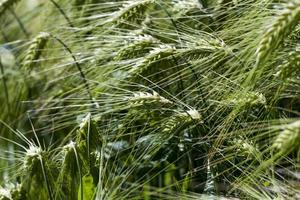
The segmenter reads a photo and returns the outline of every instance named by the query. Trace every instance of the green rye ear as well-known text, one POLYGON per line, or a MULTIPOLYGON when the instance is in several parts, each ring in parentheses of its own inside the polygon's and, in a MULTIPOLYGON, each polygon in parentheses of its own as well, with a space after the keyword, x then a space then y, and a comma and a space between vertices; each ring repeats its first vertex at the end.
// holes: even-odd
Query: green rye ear
POLYGON ((143 60, 140 64, 138 64, 131 69, 129 71, 129 77, 133 77, 133 79, 137 78, 140 75, 144 75, 159 64, 160 68, 153 69, 155 70, 162 70, 162 67, 165 67, 171 65, 169 64, 173 62, 173 55, 175 55, 176 51, 177 50, 173 47, 169 45, 163 45, 158 48, 154 48, 143 60))
POLYGON ((153 93, 152 94, 147 92, 138 92, 134 93, 133 97, 129 97, 127 98, 131 105, 132 104, 134 106, 146 104, 159 103, 167 105, 169 105, 173 104, 173 102, 159 95, 157 92, 153 91, 153 93))
POLYGON ((295 74, 296 72, 300 71, 300 52, 297 51, 290 53, 286 60, 283 64, 279 66, 279 70, 275 75, 275 76, 280 78, 281 80, 285 80, 291 77, 291 75, 295 74))
POLYGON ((119 60, 135 58, 141 56, 150 51, 150 48, 154 47, 154 46, 159 44, 159 40, 149 35, 141 35, 136 37, 134 42, 130 43, 124 47, 120 50, 115 58, 115 60, 119 60))
POLYGON ((41 57, 42 51, 45 47, 50 37, 50 34, 45 32, 41 32, 43 33, 38 34, 33 40, 26 53, 25 57, 23 61, 23 66, 25 70, 31 71, 33 68, 35 61, 41 57))
POLYGON ((58 187, 59 187, 63 190, 62 193, 67 196, 65 197, 71 198, 75 198, 76 196, 74 193, 78 188, 80 181, 77 177, 81 176, 78 164, 77 161, 77 150, 76 152, 77 145, 75 142, 71 141, 70 143, 64 146, 63 147, 61 152, 59 153, 62 153, 62 160, 61 165, 62 165, 57 181, 58 179, 58 187))
POLYGON ((292 30, 299 24, 300 20, 300 0, 292 0, 290 3, 286 4, 286 6, 283 12, 278 16, 274 22, 268 29, 264 35, 257 49, 256 53, 257 55, 256 60, 256 64, 259 65, 265 61, 268 57, 283 41, 286 36, 290 34, 291 30, 292 30))
POLYGON ((113 19, 114 23, 115 21, 118 26, 126 26, 132 24, 139 24, 144 20, 146 16, 145 14, 149 6, 155 3, 155 1, 153 0, 139 0, 137 1, 128 1, 130 2, 126 4, 118 11, 113 19))
POLYGON ((195 125, 198 123, 203 123, 202 119, 203 119, 201 115, 198 111, 194 109, 190 109, 190 110, 176 114, 169 119, 167 121, 164 125, 163 132, 166 134, 171 135, 178 134, 185 129, 194 124, 195 125))
POLYGON ((278 135, 273 143, 273 148, 274 148, 284 154, 292 152, 294 150, 295 150, 299 149, 300 141, 300 121, 296 121, 296 122, 289 124, 285 126, 283 131, 278 135))

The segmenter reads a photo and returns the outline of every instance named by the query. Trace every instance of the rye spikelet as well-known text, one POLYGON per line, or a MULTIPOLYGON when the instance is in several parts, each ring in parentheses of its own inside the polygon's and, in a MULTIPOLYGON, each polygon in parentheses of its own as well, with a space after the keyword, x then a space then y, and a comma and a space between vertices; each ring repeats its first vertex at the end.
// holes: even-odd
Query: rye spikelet
POLYGON ((124 4, 122 8, 118 11, 112 21, 116 23, 119 26, 127 26, 130 24, 139 24, 144 20, 146 16, 145 14, 148 8, 151 4, 154 4, 154 0, 139 0, 137 1, 128 1, 128 3, 124 4))
POLYGON ((260 154, 259 152, 260 152, 257 145, 256 145, 252 142, 248 141, 244 139, 236 139, 232 141, 234 142, 233 143, 234 147, 238 150, 236 151, 245 157, 248 158, 252 158, 260 154))
POLYGON ((223 41, 220 41, 213 38, 208 38, 210 39, 206 39, 200 40, 195 43, 193 43, 189 42, 184 45, 187 47, 180 49, 177 50, 176 59, 183 58, 185 58, 185 60, 192 60, 199 59, 208 55, 214 52, 221 51, 226 55, 230 54, 230 50, 228 49, 223 41))
POLYGON ((43 150, 39 147, 34 145, 30 145, 28 149, 26 151, 24 159, 23 168, 26 172, 26 173, 31 172, 35 169, 37 165, 39 165, 42 158, 43 150))
POLYGON ((142 56, 146 53, 150 51, 151 48, 155 47, 159 42, 160 41, 156 39, 149 35, 141 35, 139 36, 138 36, 133 39, 134 41, 135 42, 131 43, 120 50, 115 58, 115 60, 119 60, 135 58, 135 57, 142 56))
POLYGON ((285 80, 289 78, 290 76, 299 71, 300 71, 300 52, 296 51, 292 53, 291 53, 286 60, 280 67, 279 65, 279 70, 275 75, 275 76, 280 78, 281 80, 285 80))
POLYGON ((284 10, 276 19, 263 36, 263 37, 257 49, 256 54, 256 64, 257 66, 264 62, 270 54, 271 52, 275 50, 278 45, 280 45, 286 36, 289 35, 291 30, 296 27, 300 20, 300 0, 292 0, 291 2, 287 4, 285 9, 284 10))
POLYGON ((283 127, 283 131, 277 136, 273 144, 273 148, 283 153, 288 153, 294 150, 295 150, 299 149, 300 141, 300 120, 299 120, 295 122, 287 125, 283 127))
POLYGON ((267 102, 265 97, 262 93, 247 91, 249 92, 242 92, 238 94, 234 94, 233 97, 231 97, 227 100, 225 102, 226 105, 231 106, 238 106, 236 105, 245 106, 263 105, 266 105, 266 101, 267 102))
POLYGON ((76 181, 74 181, 76 178, 76 173, 78 173, 78 167, 76 161, 76 143, 72 141, 71 142, 63 147, 63 151, 59 152, 62 154, 62 167, 59 176, 60 182, 64 191, 64 195, 65 193, 70 198, 74 196, 72 191, 76 190, 77 189, 77 185, 76 181))
POLYGON ((185 16, 183 15, 188 15, 189 12, 194 10, 196 7, 199 10, 203 8, 202 4, 197 0, 174 0, 173 3, 173 8, 174 12, 179 12, 180 15, 185 16))
POLYGON ((21 0, 2 0, 0 3, 0 16, 8 9, 12 6, 19 1, 21 0))
POLYGON ((88 124, 91 119, 91 114, 89 113, 87 113, 85 117, 81 119, 81 120, 79 124, 79 130, 83 130, 87 125, 88 127, 88 124))
POLYGON ((136 105, 150 104, 154 103, 169 104, 173 104, 171 101, 159 95, 157 92, 153 91, 153 93, 152 94, 147 92, 140 92, 134 93, 133 97, 130 97, 126 98, 131 104, 136 105))
POLYGON ((156 69, 159 70, 163 69, 160 67, 165 67, 164 68, 170 64, 174 58, 173 55, 175 55, 176 51, 177 50, 173 47, 168 45, 162 45, 158 48, 154 48, 141 62, 134 66, 133 67, 133 68, 129 70, 129 77, 135 77, 140 74, 142 75, 149 71, 150 69, 156 67, 154 66, 159 66, 160 68, 156 69))
POLYGON ((198 111, 194 109, 191 109, 186 112, 184 112, 177 114, 173 116, 165 123, 164 124, 163 132, 169 134, 174 134, 174 135, 179 133, 183 130, 187 128, 192 124, 203 123, 202 118, 202 117, 198 111))
POLYGON ((79 159, 80 157, 82 168, 86 170, 90 168, 90 152, 91 152, 98 148, 98 147, 102 142, 95 123, 96 123, 92 117, 91 113, 87 113, 86 115, 81 121, 79 125, 79 129, 76 132, 76 138, 75 143, 71 143, 71 144, 76 145, 76 149, 79 159))
POLYGON ((35 61, 41 56, 42 52, 41 50, 44 49, 50 37, 50 34, 45 32, 43 32, 41 33, 35 37, 32 43, 26 53, 25 57, 23 61, 23 67, 27 70, 32 70, 35 61))

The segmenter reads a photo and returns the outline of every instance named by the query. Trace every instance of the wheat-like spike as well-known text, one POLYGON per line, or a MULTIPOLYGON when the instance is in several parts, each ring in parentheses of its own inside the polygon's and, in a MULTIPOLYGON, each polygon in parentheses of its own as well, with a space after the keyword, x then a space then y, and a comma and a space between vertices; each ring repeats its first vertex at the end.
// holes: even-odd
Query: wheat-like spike
POLYGON ((30 145, 28 149, 26 151, 24 158, 23 164, 23 168, 27 173, 31 171, 36 164, 39 164, 42 158, 42 154, 45 152, 39 147, 34 145, 30 145))
POLYGON ((220 39, 207 34, 202 34, 202 37, 194 40, 187 38, 187 40, 184 44, 183 47, 177 49, 176 55, 173 56, 177 59, 176 60, 183 58, 185 59, 183 60, 191 60, 200 59, 212 53, 220 53, 225 56, 230 55, 232 55, 232 49, 226 45, 224 41, 220 39))
POLYGON ((169 119, 168 120, 163 126, 164 126, 163 131, 165 133, 171 134, 175 134, 180 132, 189 126, 189 125, 199 123, 203 123, 203 119, 201 115, 198 111, 194 109, 191 109, 186 112, 181 112, 183 113, 176 114, 169 119))
POLYGON ((2 0, 0 3, 0 16, 8 9, 12 6, 19 1, 21 0, 2 0))
POLYGON ((294 150, 299 148, 300 142, 300 120, 296 121, 283 127, 284 128, 282 132, 277 136, 273 144, 273 148, 274 148, 282 152, 283 153, 288 153, 294 150))
POLYGON ((74 181, 75 177, 76 177, 75 174, 77 171, 76 167, 73 166, 76 165, 76 158, 75 149, 77 148, 77 144, 75 142, 71 141, 67 145, 63 146, 62 151, 60 152, 62 155, 62 167, 59 176, 60 182, 61 180, 60 184, 62 184, 62 188, 66 191, 64 191, 65 194, 70 196, 70 198, 72 194, 72 190, 75 190, 76 188, 76 181, 74 181))
POLYGON ((69 153, 69 152, 74 150, 76 147, 76 142, 70 141, 68 144, 63 146, 63 152, 65 155, 69 153))
POLYGON ((28 49, 23 62, 24 63, 23 66, 26 70, 32 70, 34 63, 35 60, 39 59, 39 56, 40 58, 42 51, 40 50, 44 49, 50 37, 50 34, 45 32, 43 32, 41 33, 35 37, 32 43, 29 47, 29 49, 28 49))
POLYGON ((300 0, 294 0, 292 1, 286 5, 286 7, 283 12, 279 15, 275 21, 266 32, 263 36, 263 38, 260 43, 257 49, 256 54, 256 64, 257 66, 266 60, 269 55, 284 39, 284 37, 290 34, 290 30, 291 30, 299 23, 300 19, 300 0))
POLYGON ((88 126, 88 124, 91 119, 91 114, 89 113, 87 113, 85 117, 81 119, 79 126, 79 130, 83 130, 84 128, 88 126))
POLYGON ((197 0, 174 0, 172 1, 173 5, 173 9, 176 13, 176 11, 182 13, 183 15, 191 10, 195 8, 202 9, 203 7, 201 3, 197 0))
POLYGON ((289 78, 292 75, 298 71, 300 71, 300 52, 296 51, 292 53, 291 53, 286 60, 280 67, 279 65, 279 70, 275 75, 275 76, 280 78, 281 80, 285 80, 289 78))
POLYGON ((251 158, 255 157, 255 155, 259 155, 259 151, 260 152, 257 146, 258 145, 253 144, 253 142, 250 142, 243 139, 235 139, 233 142, 233 144, 237 149, 240 153, 248 158, 250 157, 251 158))
POLYGON ((267 101, 265 97, 262 93, 247 91, 249 92, 241 92, 240 94, 236 94, 232 97, 225 101, 225 104, 230 106, 243 105, 248 105, 252 106, 257 105, 266 105, 267 101))
POLYGON ((131 97, 126 98, 131 104, 138 105, 136 104, 141 105, 156 102, 166 105, 166 104, 168 105, 173 104, 173 102, 159 95, 157 92, 153 91, 153 93, 144 92, 140 92, 134 93, 135 94, 131 97))
POLYGON ((159 60, 164 58, 169 57, 169 56, 174 54, 176 49, 174 47, 167 45, 162 45, 158 48, 154 48, 150 53, 145 59, 143 62, 143 63, 150 64, 154 62, 160 61, 159 60))
POLYGON ((89 130, 87 130, 91 127, 89 127, 91 124, 91 115, 92 114, 88 113, 87 114, 81 121, 79 125, 79 129, 77 131, 77 135, 76 142, 79 150, 84 151, 82 152, 86 151, 87 145, 86 147, 88 135, 89 130))
POLYGON ((146 18, 145 13, 150 5, 156 2, 153 0, 139 0, 137 1, 128 1, 128 3, 124 4, 122 8, 117 12, 115 16, 112 20, 113 21, 117 23, 117 25, 127 25, 125 24, 132 23, 139 24, 146 18))
POLYGON ((176 48, 173 47, 168 45, 160 45, 160 47, 156 48, 155 48, 143 59, 141 63, 139 63, 129 70, 129 77, 136 77, 136 75, 142 74, 150 69, 154 66, 161 65, 159 66, 164 66, 163 63, 168 63, 169 61, 174 59, 173 54, 174 56, 176 52, 176 48))
POLYGON ((119 60, 135 58, 135 57, 143 55, 148 52, 149 52, 150 48, 153 48, 155 45, 159 44, 159 40, 149 35, 141 35, 134 38, 134 43, 131 43, 120 50, 115 58, 115 60, 119 60))
POLYGON ((184 58, 187 60, 193 60, 201 58, 211 53, 215 52, 219 50, 223 50, 225 54, 229 54, 230 53, 228 49, 225 47, 224 43, 217 43, 217 41, 214 41, 210 42, 206 42, 202 44, 192 45, 188 45, 188 48, 180 49, 179 48, 175 57, 176 59, 179 58, 184 58))
POLYGON ((97 130, 94 119, 92 117, 91 113, 87 113, 85 117, 82 119, 80 125, 79 123, 79 128, 76 132, 76 140, 75 140, 79 158, 80 158, 81 162, 82 169, 86 170, 90 168, 90 162, 89 164, 91 153, 91 151, 96 150, 99 144, 100 146, 102 142, 97 130))

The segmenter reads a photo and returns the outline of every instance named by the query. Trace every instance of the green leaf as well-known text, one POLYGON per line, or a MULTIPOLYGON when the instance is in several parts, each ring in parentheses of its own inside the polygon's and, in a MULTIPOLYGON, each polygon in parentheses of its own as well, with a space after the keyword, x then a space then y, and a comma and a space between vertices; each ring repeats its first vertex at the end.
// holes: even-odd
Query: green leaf
POLYGON ((82 187, 81 184, 78 190, 78 199, 81 200, 92 200, 94 196, 95 190, 96 187, 95 187, 92 175, 91 174, 87 174, 82 177, 82 187), (81 194, 81 186, 82 188, 83 194, 81 194))

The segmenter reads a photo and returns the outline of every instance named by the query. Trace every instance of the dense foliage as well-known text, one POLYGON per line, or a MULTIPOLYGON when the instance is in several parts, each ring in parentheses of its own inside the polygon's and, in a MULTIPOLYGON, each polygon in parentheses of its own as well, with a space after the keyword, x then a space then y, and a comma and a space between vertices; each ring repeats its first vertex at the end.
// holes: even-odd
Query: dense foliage
POLYGON ((300 35, 300 0, 132 0, 128 1, 108 0, 0 0, 0 178, 0 200, 89 199, 206 199, 217 197, 227 199, 300 199, 300 194, 300 35))

